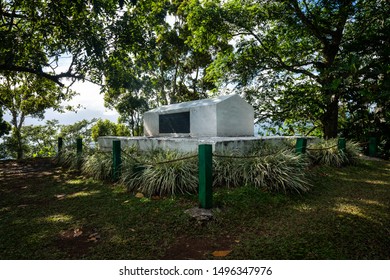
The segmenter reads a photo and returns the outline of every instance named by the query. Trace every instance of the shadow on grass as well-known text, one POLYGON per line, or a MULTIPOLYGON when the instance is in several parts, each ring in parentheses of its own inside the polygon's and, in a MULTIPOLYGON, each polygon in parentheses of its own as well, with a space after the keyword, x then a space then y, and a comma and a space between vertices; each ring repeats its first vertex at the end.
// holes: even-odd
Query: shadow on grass
POLYGON ((282 207, 271 215, 270 220, 255 226, 250 227, 251 233, 246 235, 245 240, 236 249, 233 258, 254 259, 390 259, 390 196, 389 163, 368 163, 362 166, 355 166, 339 169, 324 167, 317 168, 312 175, 313 185, 313 191, 305 196, 291 199, 282 207))
POLYGON ((337 169, 326 167, 319 167, 312 170, 313 191, 302 196, 272 194, 247 186, 235 189, 216 189, 214 193, 215 217, 213 221, 201 225, 184 214, 185 209, 197 206, 197 196, 179 196, 175 198, 136 198, 120 186, 88 180, 75 173, 70 173, 54 167, 38 170, 35 175, 32 169, 16 178, 13 174, 0 182, 0 259, 212 259, 212 250, 233 250, 226 259, 389 259, 390 237, 389 212, 390 190, 389 163, 367 163, 363 165, 337 169))

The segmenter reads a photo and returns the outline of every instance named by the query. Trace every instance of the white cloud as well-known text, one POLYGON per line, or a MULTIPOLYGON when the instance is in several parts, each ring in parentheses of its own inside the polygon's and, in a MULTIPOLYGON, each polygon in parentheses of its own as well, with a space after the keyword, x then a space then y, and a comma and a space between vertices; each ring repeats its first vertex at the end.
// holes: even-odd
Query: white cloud
MULTIPOLYGON (((100 87, 96 85, 89 82, 76 82, 72 87, 73 90, 79 93, 73 99, 67 102, 62 105, 71 105, 75 107, 81 104, 81 108, 76 111, 78 112, 70 112, 60 113, 56 112, 51 109, 46 110, 45 117, 44 121, 49 120, 55 119, 59 120, 61 124, 72 124, 78 121, 85 119, 89 120, 96 118, 108 119, 112 121, 116 122, 119 116, 119 115, 116 111, 110 110, 104 107, 104 102, 103 95, 100 94, 100 87)), ((36 119, 31 118, 27 118, 24 125, 33 125, 42 124, 42 122, 36 119)), ((11 120, 11 116, 7 113, 4 117, 5 120, 9 122, 11 120)))
MULTIPOLYGON (((55 119, 59 120, 61 124, 71 124, 84 119, 100 118, 104 119, 108 119, 112 121, 117 121, 119 115, 116 111, 110 110, 104 107, 104 97, 100 93, 100 86, 89 82, 76 81, 70 88, 78 93, 73 99, 63 104, 64 105, 70 105, 76 107, 80 104, 81 108, 77 110, 77 113, 73 112, 58 113, 50 109, 46 111, 44 120, 48 120, 55 119)), ((58 65, 56 69, 56 73, 66 72, 71 62, 71 57, 65 54, 59 58, 58 65)), ((42 123, 39 120, 31 118, 27 118, 24 125, 38 124, 42 123)), ((10 114, 5 114, 4 119, 9 122, 11 118, 10 114)))
POLYGON ((104 105, 104 98, 102 94, 100 94, 100 87, 97 85, 86 81, 86 82, 77 81, 72 85, 71 89, 79 93, 73 99, 63 105, 69 104, 75 107, 79 105, 82 107, 75 112, 67 112, 62 114, 48 110, 45 115, 46 119, 58 119, 61 124, 71 124, 78 121, 85 119, 89 120, 93 118, 97 118, 108 119, 116 122, 118 118, 119 114, 115 111, 107 109, 104 105))

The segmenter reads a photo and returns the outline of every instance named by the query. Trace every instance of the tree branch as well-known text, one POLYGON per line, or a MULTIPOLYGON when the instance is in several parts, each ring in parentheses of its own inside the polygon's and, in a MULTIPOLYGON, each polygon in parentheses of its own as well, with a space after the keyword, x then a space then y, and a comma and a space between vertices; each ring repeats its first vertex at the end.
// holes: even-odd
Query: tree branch
POLYGON ((291 0, 289 1, 296 14, 301 21, 311 30, 314 36, 318 39, 325 45, 329 44, 328 43, 325 36, 323 36, 323 32, 320 31, 318 26, 317 26, 304 14, 299 6, 298 1, 296 0, 291 0))
POLYGON ((66 86, 59 80, 62 78, 66 78, 85 79, 85 77, 80 75, 76 75, 70 72, 69 71, 58 74, 52 74, 46 73, 39 69, 35 69, 27 67, 5 64, 0 64, 0 71, 12 71, 30 73, 45 78, 54 82, 60 86, 62 87, 66 86))
MULTIPOLYGON (((270 48, 264 44, 263 40, 252 30, 251 29, 241 25, 237 26, 245 30, 245 32, 238 32, 234 34, 241 35, 250 35, 254 37, 255 39, 265 51, 271 54, 277 60, 276 64, 277 63, 276 67, 281 68, 286 70, 292 72, 299 74, 303 74, 308 76, 316 81, 319 77, 307 70, 304 69, 294 68, 297 67, 309 65, 315 63, 307 63, 299 65, 289 65, 284 62, 283 61, 281 57, 270 48)), ((271 69, 275 68, 275 67, 271 67, 271 69)))

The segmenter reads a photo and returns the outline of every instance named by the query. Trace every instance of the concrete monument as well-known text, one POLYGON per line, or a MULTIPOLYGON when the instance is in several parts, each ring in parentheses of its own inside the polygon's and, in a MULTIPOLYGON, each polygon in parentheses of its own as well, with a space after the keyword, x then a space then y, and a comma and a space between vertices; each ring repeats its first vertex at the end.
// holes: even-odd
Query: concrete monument
POLYGON ((287 138, 298 138, 296 137, 283 137, 279 136, 265 137, 254 137, 254 112, 253 107, 237 95, 227 95, 214 98, 193 101, 163 106, 149 111, 144 114, 144 137, 129 137, 107 136, 99 137, 98 141, 100 149, 108 151, 112 149, 113 140, 121 140, 121 147, 134 146, 141 150, 147 150, 157 148, 175 150, 179 150, 185 152, 197 152, 199 144, 211 144, 213 151, 220 152, 234 150, 248 151, 255 144, 261 141, 269 141, 274 142, 283 141, 287 138))
POLYGON ((254 112, 253 107, 237 95, 226 95, 213 98, 193 101, 163 106, 157 108, 149 111, 144 114, 144 133, 146 137, 158 137, 162 136, 167 137, 228 137, 254 136, 254 112))

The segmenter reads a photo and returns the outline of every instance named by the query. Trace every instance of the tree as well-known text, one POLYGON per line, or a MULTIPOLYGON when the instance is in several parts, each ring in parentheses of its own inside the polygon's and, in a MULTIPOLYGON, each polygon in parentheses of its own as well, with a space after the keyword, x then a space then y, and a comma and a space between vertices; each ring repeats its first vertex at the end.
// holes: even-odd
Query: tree
POLYGON ((11 129, 9 124, 5 121, 3 119, 3 110, 1 106, 0 107, 0 137, 2 137, 4 135, 8 134, 10 130, 11 129))
POLYGON ((358 106, 367 106, 359 101, 361 96, 369 97, 371 104, 378 102, 383 94, 388 95, 389 51, 389 21, 388 16, 390 8, 386 1, 346 0, 322 0, 318 1, 304 0, 255 1, 242 0, 216 1, 202 1, 192 0, 187 7, 187 19, 194 36, 190 39, 193 45, 202 48, 228 41, 234 48, 224 50, 219 52, 209 72, 213 79, 224 80, 233 84, 244 91, 249 100, 256 105, 259 120, 271 119, 283 123, 286 119, 292 123, 315 124, 310 130, 319 127, 326 138, 336 137, 339 129, 339 111, 341 107, 350 111, 352 103, 358 106))
POLYGON ((143 126, 142 122, 143 118, 142 116, 144 112, 145 112, 149 109, 148 102, 144 98, 140 98, 136 96, 135 97, 129 93, 123 94, 120 98, 120 100, 116 102, 115 108, 120 115, 119 121, 128 124, 130 128, 129 133, 132 136, 138 136, 142 135, 143 131, 143 126))
POLYGON ((116 16, 124 2, 123 0, 97 0, 91 1, 80 0, 68 1, 64 0, 52 1, 40 0, 36 1, 24 0, 12 1, 0 0, 0 34, 2 39, 0 43, 0 72, 5 71, 29 73, 51 80, 59 85, 63 86, 62 78, 83 79, 90 78, 97 82, 100 78, 96 72, 104 61, 106 51, 109 46, 111 35, 108 31, 116 16), (65 53, 73 59, 67 69, 60 72, 58 70, 59 61, 65 53))
POLYGON ((117 124, 108 120, 102 120, 100 119, 92 126, 91 131, 91 136, 93 140, 93 141, 97 142, 99 136, 130 136, 130 130, 124 124, 120 123, 117 124))
POLYGON ((132 9, 128 8, 118 19, 111 32, 115 35, 108 56, 105 74, 105 100, 108 107, 115 108, 121 115, 122 121, 128 123, 134 135, 140 133, 142 113, 147 109, 163 105, 207 97, 207 91, 214 88, 214 84, 205 80, 206 68, 212 61, 211 56, 208 52, 191 48, 186 42, 187 38, 190 34, 181 7, 187 1, 170 1, 164 0, 154 1, 148 0, 139 2, 132 9))
POLYGON ((63 101, 69 100, 74 94, 72 91, 63 89, 50 80, 31 74, 22 74, 8 73, 0 77, 1 81, 0 86, 0 107, 8 111, 11 116, 12 134, 11 139, 9 139, 9 147, 17 153, 17 159, 21 159, 26 148, 22 134, 22 128, 27 117, 43 119, 45 110, 49 108, 60 111, 64 109, 61 105, 62 100, 63 101))
POLYGON ((23 138, 26 145, 25 157, 29 158, 34 157, 52 157, 56 155, 57 151, 57 142, 59 130, 59 120, 47 120, 44 125, 34 125, 24 126, 21 133, 23 138))
POLYGON ((60 137, 62 137, 64 141, 64 145, 71 147, 73 146, 76 147, 76 141, 79 137, 83 139, 83 144, 87 147, 91 147, 92 145, 92 129, 93 125, 98 121, 95 117, 94 119, 90 120, 85 120, 87 119, 82 120, 70 125, 64 125, 60 126, 59 138, 60 137))

